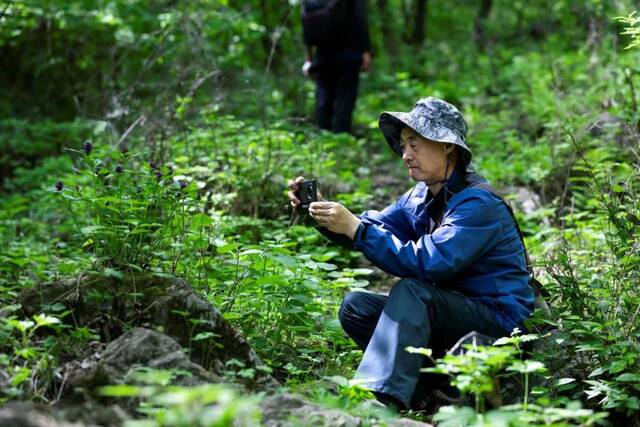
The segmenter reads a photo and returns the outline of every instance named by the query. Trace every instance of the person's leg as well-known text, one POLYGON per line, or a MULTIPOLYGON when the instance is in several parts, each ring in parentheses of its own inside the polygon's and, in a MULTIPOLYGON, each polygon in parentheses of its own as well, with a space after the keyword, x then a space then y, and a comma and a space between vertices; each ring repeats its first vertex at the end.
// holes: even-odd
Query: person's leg
POLYGON ((337 72, 333 64, 328 62, 318 65, 316 80, 316 118, 318 127, 322 129, 332 130, 332 119, 334 112, 334 106, 336 97, 337 85, 337 72))
POLYGON ((432 336, 437 335, 444 345, 454 344, 456 340, 472 330, 496 337, 509 334, 499 324, 493 311, 481 304, 473 301, 460 293, 438 287, 413 279, 403 279, 392 288, 382 313, 356 373, 356 377, 365 380, 364 385, 375 391, 391 395, 408 408, 425 358, 423 355, 407 353, 406 347, 429 347, 432 336))
POLYGON ((356 61, 350 61, 346 62, 341 62, 338 67, 339 73, 337 84, 336 96, 332 127, 334 132, 350 132, 352 125, 352 116, 356 102, 358 87, 359 75, 361 63, 356 61))
POLYGON ((356 292, 351 292, 345 295, 339 311, 339 320, 344 330, 356 343, 360 348, 364 351, 369 343, 388 297, 384 295, 361 291, 356 292))

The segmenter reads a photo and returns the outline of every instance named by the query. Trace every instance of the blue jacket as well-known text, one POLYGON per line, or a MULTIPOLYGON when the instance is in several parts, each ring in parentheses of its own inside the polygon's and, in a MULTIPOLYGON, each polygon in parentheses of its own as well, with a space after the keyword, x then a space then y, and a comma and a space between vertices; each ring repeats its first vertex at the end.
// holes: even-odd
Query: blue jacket
POLYGON ((455 170, 445 187, 434 198, 424 183, 420 183, 383 211, 366 211, 360 216, 361 222, 353 241, 324 229, 319 230, 332 240, 359 250, 374 264, 388 273, 403 278, 415 278, 457 291, 488 306, 495 311, 498 321, 509 331, 516 327, 523 328, 522 322, 532 313, 535 298, 533 289, 528 285, 529 275, 527 270, 523 246, 509 210, 501 199, 486 189, 468 187, 465 170, 455 170))

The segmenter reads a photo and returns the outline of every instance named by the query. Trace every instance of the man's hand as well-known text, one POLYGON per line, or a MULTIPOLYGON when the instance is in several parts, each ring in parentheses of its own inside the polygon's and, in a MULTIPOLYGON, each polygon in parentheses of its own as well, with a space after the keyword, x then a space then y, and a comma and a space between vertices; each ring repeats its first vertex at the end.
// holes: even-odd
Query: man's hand
POLYGON ((367 72, 365 71, 369 71, 371 67, 372 57, 371 52, 367 51, 362 54, 362 59, 361 70, 367 72))
POLYGON ((356 231, 361 222, 359 218, 352 213, 345 207, 339 203, 323 201, 325 202, 314 202, 310 204, 309 211, 310 215, 315 219, 323 226, 335 233, 343 234, 354 240, 356 231))
MULTIPOLYGON (((295 208, 299 207, 301 202, 296 195, 299 189, 300 184, 306 179, 302 176, 298 176, 297 178, 288 181, 288 186, 289 190, 287 194, 290 201, 291 207, 295 208)), ((317 194, 318 200, 325 201, 324 197, 323 197, 318 189, 317 194)))

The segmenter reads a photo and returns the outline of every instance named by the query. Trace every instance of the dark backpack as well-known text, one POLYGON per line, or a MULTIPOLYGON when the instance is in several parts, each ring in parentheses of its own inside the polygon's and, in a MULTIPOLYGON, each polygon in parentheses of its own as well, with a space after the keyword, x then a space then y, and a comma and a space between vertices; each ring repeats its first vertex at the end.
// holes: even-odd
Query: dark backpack
POLYGON ((340 42, 344 40, 349 23, 349 0, 304 0, 302 3, 302 24, 304 41, 307 46, 330 47, 337 46, 340 42))

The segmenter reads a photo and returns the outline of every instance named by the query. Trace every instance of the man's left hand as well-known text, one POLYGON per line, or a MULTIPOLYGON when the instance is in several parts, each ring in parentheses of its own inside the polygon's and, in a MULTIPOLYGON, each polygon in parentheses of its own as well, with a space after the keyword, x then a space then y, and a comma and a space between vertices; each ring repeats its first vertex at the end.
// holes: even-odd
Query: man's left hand
POLYGON ((361 70, 366 72, 370 70, 371 66, 372 58, 371 52, 367 51, 362 54, 362 59, 361 70))
POLYGON ((354 240, 356 231, 361 222, 359 218, 352 213, 344 206, 335 202, 314 202, 310 204, 309 212, 312 217, 318 221, 318 223, 335 233, 343 234, 354 240))

